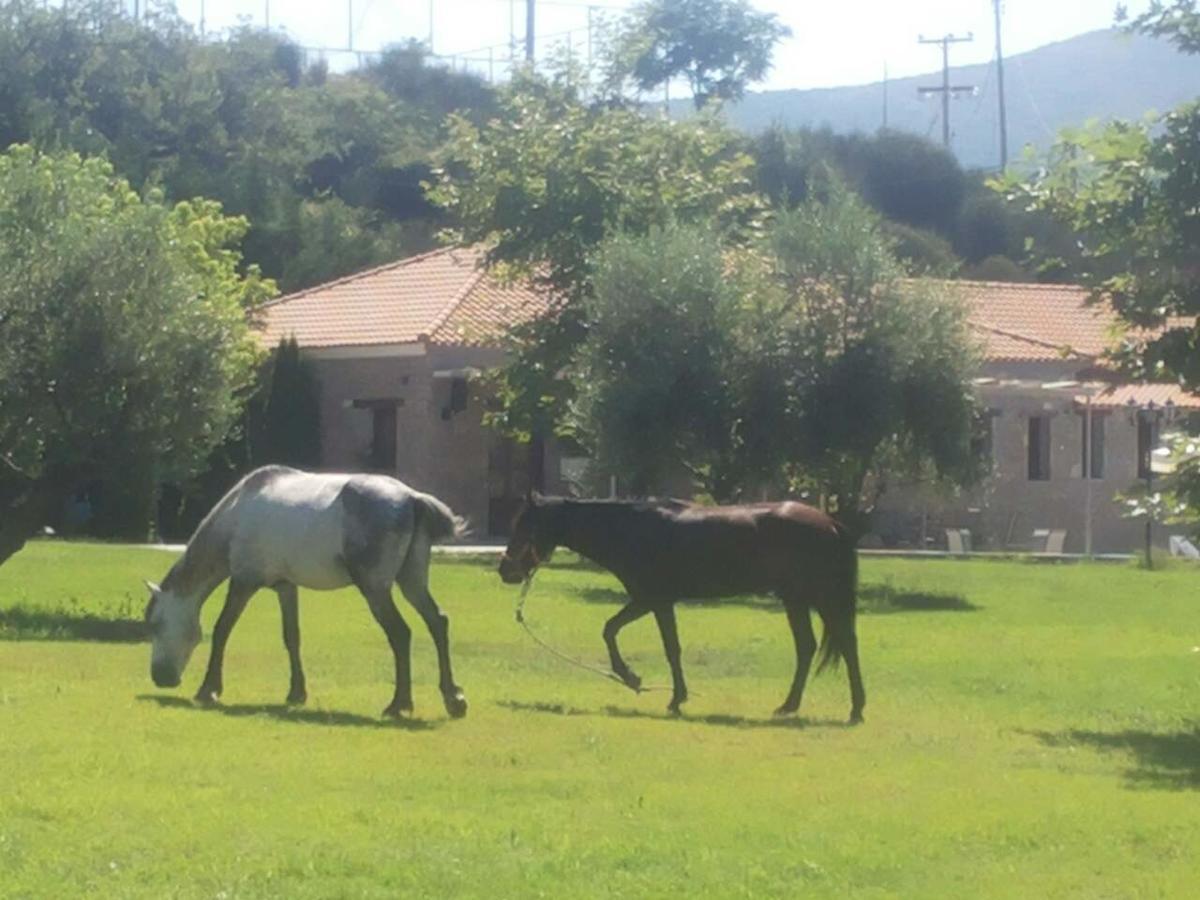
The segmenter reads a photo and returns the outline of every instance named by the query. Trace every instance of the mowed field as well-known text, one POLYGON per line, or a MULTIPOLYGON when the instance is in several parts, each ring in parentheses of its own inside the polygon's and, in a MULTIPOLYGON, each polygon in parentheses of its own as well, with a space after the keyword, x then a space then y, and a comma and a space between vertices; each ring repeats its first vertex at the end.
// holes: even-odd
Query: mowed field
MULTIPOLYGON (((390 698, 392 664, 385 640, 356 594, 301 592, 301 620, 310 699, 306 709, 286 709, 287 666, 273 593, 258 595, 230 640, 222 706, 205 710, 190 703, 207 658, 207 640, 198 649, 179 691, 156 691, 148 678, 149 645, 136 642, 145 578, 160 579, 172 560, 170 553, 39 541, 0 568, 0 897, 528 897, 949 896, 1072 897, 1195 896, 1200 853, 1200 570, 954 561, 864 560, 859 630, 868 696, 865 726, 844 727, 850 701, 842 670, 812 682, 799 719, 773 720, 795 662, 785 618, 774 604, 752 600, 680 608, 680 629, 692 698, 681 719, 665 715, 666 694, 631 692, 556 660, 533 645, 512 620, 516 595, 482 562, 434 560, 433 592, 451 617, 455 672, 472 705, 465 720, 447 719, 438 693, 432 643, 412 610, 416 719, 395 725, 376 716, 390 698)), ((531 625, 554 645, 599 664, 604 655, 599 631, 619 599, 613 579, 565 559, 538 576, 527 603, 531 625)), ((622 633, 626 656, 649 684, 668 680, 653 620, 647 617, 622 633)), ((206 638, 222 601, 217 594, 204 610, 206 638)))

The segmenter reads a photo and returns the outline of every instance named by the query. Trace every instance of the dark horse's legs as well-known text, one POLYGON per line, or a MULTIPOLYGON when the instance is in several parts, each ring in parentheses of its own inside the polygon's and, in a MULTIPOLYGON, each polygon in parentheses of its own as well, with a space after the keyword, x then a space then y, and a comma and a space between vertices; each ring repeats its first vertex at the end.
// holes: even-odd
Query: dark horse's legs
POLYGON ((686 702, 688 696, 681 665, 681 652, 673 603, 668 602, 654 608, 654 612, 660 632, 665 653, 670 666, 673 684, 672 697, 667 710, 678 715, 682 703, 686 702))
POLYGON ((195 697, 196 701, 203 703, 215 703, 223 689, 223 656, 230 633, 251 597, 257 590, 257 585, 242 583, 231 579, 229 585, 225 604, 214 627, 207 672, 195 697))
POLYGON ((616 640, 618 634, 624 626, 640 618, 650 612, 650 607, 632 600, 606 622, 603 632, 603 637, 609 653, 612 670, 624 683, 635 691, 640 689, 641 679, 627 665, 621 656, 616 640))
POLYGON ((305 677, 302 666, 300 654, 300 639, 298 605, 298 592, 296 586, 290 583, 281 583, 275 586, 281 610, 283 640, 289 656, 290 670, 290 685, 286 703, 299 705, 304 704, 307 698, 305 677))
POLYGON ((865 693, 862 680, 859 659, 856 632, 852 622, 842 626, 842 630, 835 636, 841 641, 842 653, 847 666, 852 700, 852 707, 849 720, 851 724, 859 724, 863 722, 863 709, 865 705, 865 693))
POLYGON ((439 669, 439 684, 447 713, 456 719, 466 715, 468 705, 462 690, 453 679, 448 637, 449 629, 449 620, 436 603, 428 588, 429 553, 427 546, 422 553, 414 546, 403 564, 398 580, 403 594, 424 620, 434 642, 437 654, 439 669))
POLYGON ((359 583, 359 588, 366 599, 373 615, 386 635, 394 655, 395 669, 395 692, 392 700, 381 715, 396 717, 413 709, 410 666, 411 631, 397 609, 392 599, 390 586, 377 587, 359 583))
POLYGON ((797 661, 796 671, 792 685, 782 705, 775 711, 775 715, 786 715, 794 713, 799 709, 803 692, 817 645, 808 607, 792 600, 785 598, 784 603, 788 620, 794 639, 797 661))

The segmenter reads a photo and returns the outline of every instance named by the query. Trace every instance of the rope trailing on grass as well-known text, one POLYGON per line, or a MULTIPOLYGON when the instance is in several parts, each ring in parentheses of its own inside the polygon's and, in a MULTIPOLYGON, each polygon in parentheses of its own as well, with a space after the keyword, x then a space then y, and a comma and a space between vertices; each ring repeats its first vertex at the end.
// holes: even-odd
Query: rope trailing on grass
POLYGON ((523 616, 527 596, 532 586, 533 572, 531 572, 524 581, 515 612, 516 620, 535 643, 546 651, 569 664, 598 675, 638 693, 670 690, 665 686, 642 686, 635 688, 627 684, 615 673, 607 669, 595 666, 562 652, 539 637, 530 627, 523 616))

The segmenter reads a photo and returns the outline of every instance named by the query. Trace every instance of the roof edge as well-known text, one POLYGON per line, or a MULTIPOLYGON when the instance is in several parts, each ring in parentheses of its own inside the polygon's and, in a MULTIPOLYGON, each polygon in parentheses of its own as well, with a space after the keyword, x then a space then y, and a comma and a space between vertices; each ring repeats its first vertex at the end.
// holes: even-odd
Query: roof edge
POLYGON ((342 285, 383 272, 402 268, 438 256, 466 249, 458 246, 448 245, 359 271, 282 296, 266 302, 254 308, 254 311, 266 309, 334 287, 342 285))

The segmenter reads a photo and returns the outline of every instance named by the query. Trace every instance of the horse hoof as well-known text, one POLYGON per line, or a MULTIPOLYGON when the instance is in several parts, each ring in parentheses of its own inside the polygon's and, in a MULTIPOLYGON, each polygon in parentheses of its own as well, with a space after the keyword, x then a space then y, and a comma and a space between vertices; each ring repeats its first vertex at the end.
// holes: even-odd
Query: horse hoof
POLYGON ((307 696, 305 692, 291 692, 287 697, 286 704, 290 706, 301 706, 306 704, 307 696))
POLYGON ((632 672, 625 672, 620 675, 622 682, 633 691, 640 692, 642 684, 642 679, 632 672))
POLYGON ((773 715, 778 718, 781 718, 793 715, 798 711, 798 706, 792 706, 785 704, 774 710, 773 715))
POLYGON ((219 701, 220 695, 220 691, 205 688, 201 688, 194 697, 194 702, 206 706, 216 705, 219 701))
POLYGON ((412 714, 413 708, 411 704, 404 706, 393 703, 384 709, 381 715, 386 718, 400 719, 406 714, 412 714))
POLYGON ((453 718, 463 718, 467 714, 468 708, 468 704, 464 696, 460 694, 455 696, 447 698, 445 702, 445 706, 448 714, 453 718))
POLYGON ((864 723, 864 718, 861 711, 853 711, 849 717, 848 724, 852 726, 859 725, 864 723))

